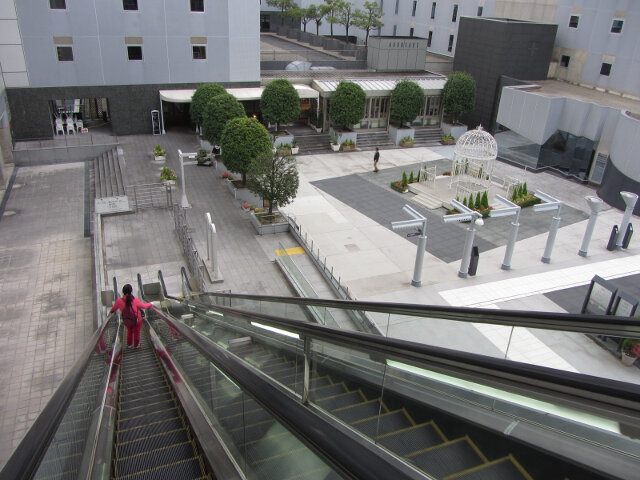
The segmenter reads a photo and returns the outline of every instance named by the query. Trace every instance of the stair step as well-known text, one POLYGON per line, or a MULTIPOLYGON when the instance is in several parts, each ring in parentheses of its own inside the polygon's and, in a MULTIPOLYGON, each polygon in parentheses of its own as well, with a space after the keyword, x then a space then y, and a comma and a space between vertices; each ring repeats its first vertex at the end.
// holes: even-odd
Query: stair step
POLYGON ((357 391, 349 392, 322 399, 316 402, 319 406, 331 412, 342 408, 349 407, 366 402, 364 395, 359 390, 357 391))
POLYGON ((174 401, 170 396, 168 399, 164 399, 156 402, 150 402, 145 405, 136 404, 137 406, 133 408, 124 408, 122 405, 119 411, 119 418, 121 422, 139 416, 146 416, 172 409, 174 406, 174 401))
POLYGON ((363 402, 354 403, 345 407, 332 411, 332 414, 350 424, 363 419, 369 419, 382 413, 386 413, 388 411, 384 405, 381 405, 379 400, 371 400, 363 402))
POLYGON ((447 440, 432 422, 428 422, 423 424, 410 427, 376 437, 379 443, 398 455, 405 456, 411 453, 419 451, 425 448, 441 444, 447 440))
POLYGON ((466 436, 428 449, 422 452, 408 455, 407 458, 413 462, 420 468, 429 474, 438 478, 442 478, 474 467, 484 463, 486 459, 466 436))
POLYGON ((135 441, 139 438, 143 438, 147 436, 153 436, 185 428, 184 427, 181 420, 177 417, 175 417, 155 422, 150 422, 135 426, 131 428, 127 429, 120 427, 117 432, 117 443, 125 443, 135 441))
POLYGON ((148 434, 130 442, 122 443, 117 444, 116 457, 122 459, 136 455, 148 449, 151 444, 153 449, 165 448, 171 445, 184 443, 189 441, 188 435, 184 427, 170 432, 161 432, 151 435, 148 434))
MULTIPOLYGON (((162 463, 163 456, 159 455, 157 458, 149 460, 147 459, 140 459, 145 465, 149 465, 149 469, 143 470, 137 469, 135 464, 123 464, 122 467, 124 471, 130 472, 127 480, 149 479, 160 480, 193 479, 199 478, 203 476, 201 464, 198 458, 192 457, 185 459, 178 459, 171 463, 162 463)), ((118 476, 126 475, 118 469, 118 476)))
POLYGON ((413 425, 413 423, 408 416, 404 409, 400 409, 378 416, 377 414, 371 418, 362 419, 351 424, 354 428, 371 438, 407 428, 413 425))
POLYGON ((525 471, 511 455, 471 469, 469 471, 447 477, 443 480, 451 480, 455 479, 464 480, 492 480, 496 479, 505 480, 531 480, 531 476, 525 471))
POLYGON ((166 420, 178 417, 179 413, 178 407, 174 406, 174 407, 156 412, 151 415, 141 415, 124 420, 118 421, 118 429, 125 430, 142 426, 148 423, 160 422, 166 420))

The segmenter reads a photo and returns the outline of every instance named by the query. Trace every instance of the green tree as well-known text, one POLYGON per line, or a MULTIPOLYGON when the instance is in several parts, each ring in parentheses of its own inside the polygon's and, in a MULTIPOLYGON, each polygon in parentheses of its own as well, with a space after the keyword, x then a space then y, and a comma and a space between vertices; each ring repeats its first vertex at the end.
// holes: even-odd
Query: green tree
POLYGON ((466 206, 467 206, 467 199, 466 195, 463 199, 462 204, 466 206))
POLYGON ((303 31, 306 32, 307 24, 314 19, 312 14, 316 15, 314 11, 310 11, 310 8, 304 8, 296 7, 286 12, 288 16, 294 19, 298 19, 302 23, 303 27, 303 31))
POLYGON ((222 158, 225 165, 230 171, 242 174, 242 182, 246 185, 246 175, 252 161, 259 156, 272 153, 272 143, 266 128, 255 118, 244 118, 235 118, 228 121, 223 131, 220 144, 222 151, 222 158))
POLYGON ((465 72, 457 72, 450 74, 443 88, 442 95, 444 110, 451 118, 452 123, 458 123, 459 119, 461 115, 472 110, 475 106, 476 90, 476 85, 475 81, 471 75, 465 72))
POLYGON ((330 24, 330 35, 332 39, 334 35, 333 30, 333 26, 335 23, 339 23, 338 18, 339 13, 346 4, 346 2, 342 0, 325 0, 325 15, 330 24))
POLYGON ((326 16, 327 12, 326 5, 322 5, 318 6, 312 3, 307 9, 307 14, 316 24, 316 35, 319 35, 319 27, 322 23, 323 18, 326 16))
POLYGON ((266 85, 261 96, 260 106, 264 121, 271 123, 276 123, 276 132, 280 132, 280 123, 288 123, 297 119, 300 115, 300 99, 297 92, 289 80, 283 79, 278 79, 272 81, 266 85))
POLYGON ((489 207, 488 196, 488 192, 486 191, 484 191, 482 195, 481 204, 481 205, 483 208, 487 208, 489 207))
POLYGON ((349 2, 342 2, 341 8, 337 9, 335 13, 336 23, 343 25, 345 28, 345 39, 346 43, 349 43, 349 27, 354 24, 354 12, 353 5, 349 2))
POLYGON ((330 117, 333 124, 339 127, 350 127, 358 122, 364 117, 366 102, 366 95, 363 89, 357 83, 346 81, 340 81, 331 99, 330 108, 330 117))
POLYGON ((284 20, 285 14, 288 10, 293 9, 297 7, 297 5, 294 0, 267 0, 266 3, 270 6, 280 8, 281 14, 281 24, 284 24, 284 20))
POLYGON ((414 174, 412 170, 410 173, 409 179, 409 183, 414 183, 414 174))
POLYGON ((221 140, 222 133, 227 122, 232 119, 246 117, 246 113, 241 103, 232 95, 225 92, 212 98, 207 105, 203 113, 203 121, 202 126, 204 138, 213 145, 219 145, 221 140))
POLYGON ((480 210, 481 206, 481 196, 480 192, 477 192, 477 193, 474 206, 475 209, 480 210))
POLYGON ((396 84, 391 94, 390 117, 393 121, 398 122, 400 126, 411 122, 419 115, 420 111, 424 105, 425 99, 425 95, 423 89, 415 82, 407 80, 402 80, 396 84))
POLYGON ((272 215, 274 206, 283 206, 289 203, 295 198, 299 185, 299 179, 295 159, 288 155, 283 155, 278 152, 269 152, 269 153, 257 156, 251 163, 247 175, 247 185, 248 189, 263 199, 269 201, 269 209, 268 213, 272 215))
POLYGON ((527 183, 525 182, 524 181, 522 193, 524 197, 528 196, 528 192, 527 183))
POLYGON ((365 31, 366 32, 365 41, 365 45, 367 45, 370 31, 375 28, 380 28, 384 25, 381 20, 384 14, 382 9, 377 2, 373 2, 365 1, 363 6, 364 10, 357 9, 354 13, 354 18, 353 25, 365 31))
POLYGON ((403 170, 402 178, 401 182, 402 186, 406 188, 408 184, 407 177, 406 171, 405 173, 403 170))
POLYGON ((227 93, 224 87, 216 83, 204 83, 199 86, 194 93, 191 100, 190 111, 190 116, 193 123, 198 126, 202 125, 203 121, 203 113, 208 103, 214 96, 227 93))

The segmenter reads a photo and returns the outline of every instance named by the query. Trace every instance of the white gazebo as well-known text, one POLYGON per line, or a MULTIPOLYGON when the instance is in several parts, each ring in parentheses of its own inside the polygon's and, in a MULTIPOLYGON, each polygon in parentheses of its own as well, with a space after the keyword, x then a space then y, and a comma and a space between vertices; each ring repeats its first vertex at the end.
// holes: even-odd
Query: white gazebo
POLYGON ((452 162, 450 188, 455 184, 456 188, 455 196, 461 199, 476 196, 478 192, 488 191, 491 184, 495 161, 497 157, 497 143, 493 136, 484 130, 481 125, 463 134, 456 143, 452 162))

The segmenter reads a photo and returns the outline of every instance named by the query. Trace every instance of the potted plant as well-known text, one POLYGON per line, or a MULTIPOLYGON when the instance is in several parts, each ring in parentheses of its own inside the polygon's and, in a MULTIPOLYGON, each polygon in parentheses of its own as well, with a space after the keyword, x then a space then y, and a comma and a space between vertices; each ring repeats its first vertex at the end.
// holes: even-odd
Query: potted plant
POLYGON ((281 144, 276 147, 276 151, 279 155, 284 156, 288 156, 292 154, 292 146, 288 143, 285 143, 281 144))
POLYGON ((399 145, 402 147, 413 147, 415 141, 413 137, 407 136, 405 137, 404 137, 400 140, 399 145))
POLYGON ((174 185, 177 178, 177 177, 174 171, 168 167, 163 167, 163 168, 160 175, 161 181, 167 185, 174 185))
POLYGON ((640 340, 636 339, 625 339, 621 345, 621 360, 624 365, 628 366, 632 366, 640 354, 640 340))
POLYGON ((156 145, 152 153, 154 157, 154 160, 159 162, 167 160, 166 159, 166 151, 160 146, 162 145, 156 145))
POLYGON ((471 75, 465 72, 458 71, 450 74, 442 90, 442 101, 445 114, 448 120, 442 123, 442 129, 445 134, 453 136, 456 140, 467 131, 467 126, 459 122, 460 116, 473 110, 475 106, 476 94, 476 85, 475 81, 471 75))
POLYGON ((441 140, 441 143, 444 145, 451 145, 455 144, 455 140, 453 136, 451 135, 444 135, 441 140))
POLYGON ((293 155, 298 154, 299 150, 299 146, 297 144, 296 140, 294 139, 292 143, 291 150, 291 152, 293 155))
POLYGON ((331 133, 331 147, 332 151, 336 152, 340 150, 340 145, 338 142, 338 137, 336 132, 332 130, 331 133))
POLYGON ((212 166, 212 162, 206 150, 204 149, 200 149, 197 153, 196 157, 197 165, 200 166, 212 166))
POLYGON ((349 138, 342 143, 342 147, 343 151, 350 151, 355 150, 356 146, 355 142, 349 138))

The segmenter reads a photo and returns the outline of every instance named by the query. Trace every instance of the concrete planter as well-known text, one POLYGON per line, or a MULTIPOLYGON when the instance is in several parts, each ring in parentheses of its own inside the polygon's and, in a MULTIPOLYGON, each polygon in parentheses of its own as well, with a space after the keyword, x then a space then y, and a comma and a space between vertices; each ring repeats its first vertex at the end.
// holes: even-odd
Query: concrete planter
POLYGON ((275 137, 273 144, 275 148, 277 148, 282 145, 287 144, 291 146, 293 143, 294 139, 294 135, 288 134, 286 135, 280 135, 275 137))
POLYGON ((166 156, 155 156, 154 154, 154 161, 157 163, 164 163, 166 160, 166 156))
POLYGON ((355 144, 357 144, 357 132, 349 130, 334 130, 332 126, 330 129, 330 135, 332 139, 336 138, 339 145, 341 145, 348 140, 352 141, 355 144))
POLYGON ((338 143, 332 143, 330 144, 332 151, 336 152, 340 150, 340 144, 338 143))
POLYGON ((311 39, 311 45, 314 46, 323 46, 324 40, 322 36, 314 35, 311 39))
MULTIPOLYGON (((408 127, 400 127, 389 125, 389 135, 393 140, 396 145, 400 145, 402 139, 406 137, 414 138, 415 134, 415 129, 408 127)), ((413 146, 413 144, 410 145, 413 146)))
POLYGON ((299 40, 302 42, 307 43, 311 43, 313 38, 315 35, 309 32, 300 31, 299 40))
POLYGON ((295 155, 299 153, 299 147, 297 146, 291 148, 291 152, 294 156, 295 155))
POLYGON ((289 231, 289 223, 283 215, 283 221, 277 223, 265 224, 261 223, 258 217, 266 215, 265 213, 261 213, 257 214, 254 212, 250 213, 251 222, 255 229, 259 236, 260 235, 271 234, 287 232, 289 231))
POLYGON ((468 129, 468 125, 458 124, 453 124, 442 122, 442 130, 445 135, 449 135, 453 136, 456 141, 457 141, 459 137, 463 135, 468 129))

